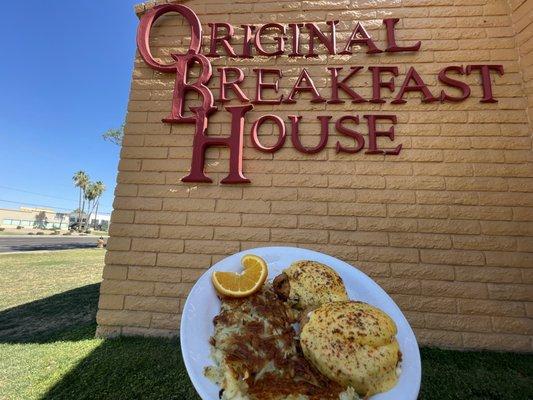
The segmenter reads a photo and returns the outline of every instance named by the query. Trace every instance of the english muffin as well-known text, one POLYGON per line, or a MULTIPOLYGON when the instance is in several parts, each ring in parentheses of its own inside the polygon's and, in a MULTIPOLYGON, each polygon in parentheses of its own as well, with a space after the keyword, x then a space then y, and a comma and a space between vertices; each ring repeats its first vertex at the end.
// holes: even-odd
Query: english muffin
POLYGON ((394 387, 398 379, 401 356, 398 342, 396 338, 397 328, 393 320, 384 312, 368 304, 355 301, 344 301, 325 304, 306 314, 301 326, 300 343, 304 356, 324 375, 344 387, 352 387, 362 396, 370 396, 374 394, 387 391, 394 387))
POLYGON ((293 263, 279 275, 274 279, 273 284, 274 289, 280 298, 298 310, 305 310, 315 308, 330 302, 348 300, 348 296, 343 282, 339 275, 331 268, 325 265, 315 261, 304 260, 293 263))

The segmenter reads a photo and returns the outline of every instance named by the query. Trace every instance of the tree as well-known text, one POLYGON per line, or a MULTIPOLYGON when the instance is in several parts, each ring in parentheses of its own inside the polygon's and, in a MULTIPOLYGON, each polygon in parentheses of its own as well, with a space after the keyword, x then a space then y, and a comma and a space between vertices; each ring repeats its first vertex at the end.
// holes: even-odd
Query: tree
POLYGON ((86 224, 85 226, 87 230, 90 226, 90 220, 92 212, 91 205, 91 201, 94 209, 94 203, 96 199, 97 195, 97 193, 96 184, 92 182, 89 182, 86 188, 84 193, 84 197, 87 201, 87 215, 86 224))
POLYGON ((89 183, 89 176, 85 172, 80 170, 80 171, 76 172, 72 179, 73 179, 75 187, 79 187, 79 196, 78 219, 78 230, 81 230, 82 220, 82 214, 84 213, 85 201, 85 192, 87 187, 89 183), (82 202, 82 196, 83 198, 83 205, 82 202))
MULTIPOLYGON (((56 221, 58 218, 59 220, 59 228, 57 229, 61 229, 63 224, 63 221, 66 215, 65 213, 56 213, 55 216, 56 221)), ((54 227, 55 229, 55 226, 54 227)))
POLYGON ((45 211, 40 211, 35 217, 34 226, 35 228, 44 229, 46 228, 48 220, 47 216, 45 211))
POLYGON ((113 128, 108 130, 104 133, 102 134, 102 138, 106 141, 108 141, 116 145, 121 146, 123 141, 125 124, 123 123, 120 128, 113 128))
POLYGON ((95 184, 95 188, 97 196, 96 199, 96 204, 95 219, 95 223, 93 228, 96 229, 96 224, 98 213, 99 202, 101 197, 105 191, 106 189, 105 184, 101 181, 97 181, 95 184))
MULTIPOLYGON (((96 208, 96 214, 97 216, 99 202, 100 198, 105 190, 105 184, 100 181, 95 182, 90 182, 87 186, 85 192, 85 197, 88 203, 87 209, 88 213, 87 218, 87 228, 91 227, 91 216, 93 212, 96 208)), ((92 227, 95 228, 96 226, 96 220, 92 227)))

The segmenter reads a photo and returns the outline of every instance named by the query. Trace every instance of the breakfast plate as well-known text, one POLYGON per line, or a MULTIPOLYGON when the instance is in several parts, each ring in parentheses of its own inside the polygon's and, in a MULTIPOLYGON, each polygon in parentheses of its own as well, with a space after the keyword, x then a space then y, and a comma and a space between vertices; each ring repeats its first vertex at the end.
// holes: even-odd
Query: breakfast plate
POLYGON ((248 250, 229 256, 214 265, 201 276, 193 287, 186 301, 183 312, 180 331, 182 354, 187 371, 196 390, 203 400, 219 399, 219 387, 204 376, 204 368, 214 364, 211 359, 209 340, 214 331, 213 319, 220 311, 220 302, 211 281, 211 276, 214 271, 229 271, 238 272, 242 271, 241 258, 246 254, 254 254, 263 258, 267 263, 269 271, 268 279, 272 280, 293 262, 301 260, 313 260, 324 264, 334 269, 343 279, 350 299, 366 302, 386 312, 396 323, 398 330, 397 337, 402 355, 401 374, 395 387, 389 391, 371 396, 370 400, 416 400, 419 392, 421 380, 421 363, 418 345, 414 334, 408 322, 396 304, 377 283, 356 268, 336 258, 317 252, 301 248, 283 247, 262 247, 248 250))

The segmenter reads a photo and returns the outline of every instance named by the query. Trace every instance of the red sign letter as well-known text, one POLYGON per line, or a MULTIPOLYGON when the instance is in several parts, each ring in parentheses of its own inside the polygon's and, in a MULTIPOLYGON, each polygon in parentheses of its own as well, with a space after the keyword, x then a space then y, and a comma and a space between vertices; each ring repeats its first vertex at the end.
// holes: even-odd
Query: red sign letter
POLYGON ((283 121, 279 116, 273 115, 266 115, 259 118, 254 124, 252 128, 252 145, 260 151, 269 153, 273 153, 280 149, 283 145, 285 141, 286 137, 286 130, 285 125, 283 121), (274 146, 268 147, 261 144, 258 139, 258 132, 261 125, 267 120, 271 120, 277 125, 279 132, 279 137, 277 142, 274 146))
POLYGON ((461 96, 451 96, 447 94, 442 89, 440 97, 441 102, 447 101, 454 102, 459 102, 469 97, 471 92, 469 87, 466 83, 450 78, 446 75, 446 72, 453 71, 463 75, 465 74, 464 68, 461 66, 448 66, 439 72, 438 78, 440 82, 452 87, 458 88, 462 92, 461 96))
POLYGON ((318 116, 317 119, 319 119, 321 123, 321 129, 320 140, 318 145, 312 148, 307 148, 302 145, 299 135, 299 123, 302 117, 298 116, 291 115, 288 117, 291 121, 292 129, 291 135, 291 139, 292 143, 297 150, 303 153, 308 154, 314 154, 320 152, 326 145, 328 140, 329 132, 329 120, 333 117, 329 116, 318 116))
POLYGON ((432 102, 438 100, 431 93, 422 79, 416 70, 412 66, 408 72, 405 79, 400 91, 395 99, 390 104, 403 104, 408 101, 402 99, 406 92, 418 91, 423 94, 422 102, 427 103, 432 102), (415 85, 410 85, 411 80, 415 81, 415 85))
POLYGON ((397 122, 397 119, 395 115, 364 115, 368 122, 369 142, 369 148, 364 154, 383 154, 398 155, 402 148, 402 144, 398 145, 394 150, 379 150, 377 144, 377 137, 384 136, 388 137, 392 142, 394 139, 394 126, 397 122), (391 121, 394 124, 386 131, 378 131, 376 126, 379 119, 383 119, 391 121))
POLYGON ((357 116, 345 115, 335 122, 335 126, 337 131, 342 134, 350 137, 354 139, 357 143, 356 147, 352 148, 347 148, 341 145, 341 143, 337 140, 336 147, 336 153, 340 152, 353 154, 359 152, 364 146, 365 142, 363 136, 358 132, 354 130, 345 127, 342 123, 346 120, 352 120, 355 124, 359 124, 359 117, 357 116))
POLYGON ((260 27, 256 34, 255 33, 254 42, 255 46, 257 49, 258 54, 266 56, 275 56, 280 55, 284 53, 285 39, 286 28, 282 25, 277 23, 269 23, 260 27), (271 28, 277 28, 280 32, 280 36, 275 37, 274 40, 277 44, 277 50, 272 52, 267 52, 264 48, 261 41, 261 36, 264 32, 271 28))
POLYGON ((243 174, 242 167, 244 122, 245 113, 254 108, 251 104, 243 106, 226 107, 226 110, 231 113, 232 121, 230 137, 215 137, 207 135, 207 115, 202 118, 199 113, 196 123, 196 130, 193 145, 193 153, 190 174, 182 179, 183 182, 203 182, 212 183, 211 179, 204 174, 205 155, 206 149, 212 146, 228 146, 230 151, 229 170, 229 175, 220 182, 224 184, 230 184, 251 183, 243 174))
POLYGON ((362 103, 367 101, 346 84, 346 82, 363 68, 362 66, 353 66, 349 68, 353 70, 343 79, 339 82, 338 77, 339 72, 344 68, 342 67, 330 67, 326 68, 331 72, 331 89, 332 91, 331 100, 328 101, 329 104, 337 104, 344 103, 344 100, 340 100, 338 94, 340 89, 347 93, 352 99, 352 103, 362 103))
POLYGON ((277 93, 279 89, 279 80, 282 76, 282 71, 279 69, 267 69, 259 68, 252 70, 257 73, 256 89, 256 93, 255 100, 252 102, 255 104, 280 104, 283 98, 282 94, 280 98, 273 100, 262 99, 262 89, 273 89, 277 93), (264 74, 268 74, 274 74, 278 76, 278 79, 271 83, 265 83, 263 80, 264 74))
POLYGON ((305 67, 301 72, 289 95, 286 100, 282 101, 285 103, 296 103, 296 100, 294 100, 295 93, 305 92, 310 92, 313 98, 311 101, 313 103, 318 103, 325 102, 325 100, 319 93, 312 79, 309 75, 305 67), (301 84, 304 83, 304 85, 301 84))
POLYGON ((167 4, 158 6, 147 12, 141 19, 138 30, 137 41, 139 52, 144 61, 152 68, 162 72, 176 72, 176 76, 171 115, 162 121, 180 123, 197 121, 197 117, 187 117, 183 116, 184 108, 184 102, 186 91, 196 91, 202 97, 202 110, 204 115, 208 115, 215 110, 213 96, 206 84, 212 76, 211 64, 206 57, 200 54, 202 32, 200 20, 190 8, 179 4, 167 4), (170 54, 176 62, 166 65, 162 64, 155 60, 150 50, 149 41, 152 26, 159 17, 170 12, 176 12, 182 15, 189 23, 191 27, 191 41, 188 53, 183 55, 177 54, 170 54), (191 84, 187 82, 189 66, 196 62, 201 65, 202 71, 196 83, 191 84))
POLYGON ((240 68, 234 67, 223 67, 221 68, 217 68, 220 74, 220 96, 219 101, 224 102, 231 101, 226 97, 227 89, 232 90, 239 100, 244 103, 250 101, 240 88, 239 85, 244 81, 245 77, 244 72, 240 68), (228 82, 227 77, 227 72, 233 72, 237 74, 237 78, 233 81, 228 82))
POLYGON ((372 73, 372 77, 373 98, 369 101, 372 103, 385 103, 386 101, 381 98, 381 88, 388 88, 392 93, 395 89, 394 77, 385 83, 381 79, 381 72, 389 72, 396 76, 398 75, 398 68, 393 66, 389 67, 385 66, 372 66, 368 68, 372 73))
POLYGON ((498 101, 493 98, 492 88, 490 75, 490 71, 493 70, 497 71, 500 76, 503 76, 504 72, 502 65, 468 65, 466 69, 467 76, 474 70, 479 70, 481 75, 484 98, 479 102, 483 103, 495 103, 498 101))
POLYGON ((340 21, 327 21, 326 23, 331 26, 331 35, 329 40, 318 27, 315 23, 306 23, 305 26, 309 32, 309 45, 308 53, 305 57, 318 57, 318 54, 314 52, 314 48, 315 36, 327 48, 330 55, 336 55, 336 24, 340 21))
POLYGON ((351 47, 355 44, 360 44, 368 46, 367 54, 381 53, 383 50, 378 49, 369 35, 365 28, 358 22, 355 27, 344 49, 340 54, 352 54, 351 47))
POLYGON ((384 19, 383 22, 386 26, 387 34, 388 48, 387 46, 386 52, 395 52, 414 51, 418 51, 422 43, 419 40, 415 45, 404 47, 399 46, 396 44, 395 33, 395 26, 399 19, 397 18, 391 18, 389 19, 384 19))
POLYGON ((229 42, 234 34, 234 30, 233 26, 228 23, 210 23, 208 24, 211 28, 210 52, 206 55, 209 57, 217 57, 221 56, 217 52, 217 44, 220 43, 225 49, 229 56, 236 57, 235 53, 229 42), (218 32, 219 28, 225 28, 226 34, 218 38, 218 32))

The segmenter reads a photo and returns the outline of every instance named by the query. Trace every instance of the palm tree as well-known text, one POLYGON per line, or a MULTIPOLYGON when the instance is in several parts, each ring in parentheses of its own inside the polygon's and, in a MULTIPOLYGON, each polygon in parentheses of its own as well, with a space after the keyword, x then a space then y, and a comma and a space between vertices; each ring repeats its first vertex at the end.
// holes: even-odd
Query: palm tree
POLYGON ((105 191, 106 189, 105 185, 102 181, 98 181, 95 183, 96 199, 96 204, 95 219, 95 223, 93 227, 95 230, 96 228, 96 223, 97 219, 99 202, 102 195, 105 191))
POLYGON ((82 215, 84 211, 85 203, 85 196, 83 196, 83 207, 82 204, 82 191, 84 194, 89 182, 89 176, 85 172, 80 170, 74 174, 73 179, 75 187, 79 187, 79 196, 78 219, 78 230, 81 230, 82 220, 82 215))
POLYGON ((89 182, 86 187, 84 194, 84 199, 88 200, 87 201, 87 212, 88 210, 86 224, 85 226, 87 230, 90 226, 90 220, 92 212, 94 208, 94 204, 95 200, 97 197, 97 188, 95 183, 91 182, 89 182), (92 201, 93 208, 91 208, 91 203, 92 201))

